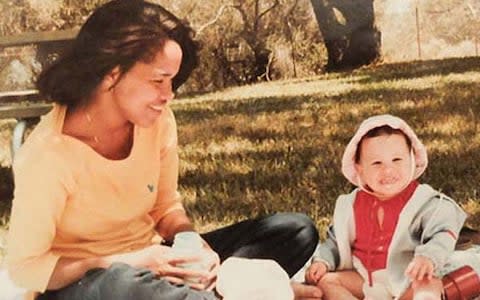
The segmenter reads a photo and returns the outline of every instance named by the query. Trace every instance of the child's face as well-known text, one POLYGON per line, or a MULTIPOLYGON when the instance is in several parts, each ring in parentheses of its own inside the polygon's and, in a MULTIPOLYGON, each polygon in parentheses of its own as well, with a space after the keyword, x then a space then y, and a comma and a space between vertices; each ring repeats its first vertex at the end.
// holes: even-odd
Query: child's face
POLYGON ((400 193, 409 183, 411 179, 412 167, 412 158, 406 141, 404 136, 400 134, 394 134, 390 135, 383 135, 370 138, 366 138, 362 141, 361 148, 360 159, 356 166, 357 171, 363 184, 367 185, 375 194, 381 200, 386 200, 400 193))

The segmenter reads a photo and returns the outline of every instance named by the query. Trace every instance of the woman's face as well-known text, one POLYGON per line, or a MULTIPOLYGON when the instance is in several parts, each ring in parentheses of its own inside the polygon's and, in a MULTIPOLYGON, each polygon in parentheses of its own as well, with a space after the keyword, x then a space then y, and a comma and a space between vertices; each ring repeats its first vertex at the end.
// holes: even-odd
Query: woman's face
POLYGON ((357 171, 363 184, 368 186, 375 194, 379 199, 384 200, 391 198, 401 192, 410 182, 412 178, 412 159, 408 145, 404 136, 400 134, 394 134, 390 135, 382 135, 363 139, 361 147, 360 159, 356 166, 357 171))
POLYGON ((167 40, 162 48, 158 51, 150 62, 139 61, 126 73, 119 80, 112 88, 112 96, 120 114, 127 120, 141 127, 147 127, 151 126, 164 110, 166 105, 173 99, 174 95, 172 89, 172 79, 178 73, 182 59, 182 52, 179 44, 171 40, 167 40))

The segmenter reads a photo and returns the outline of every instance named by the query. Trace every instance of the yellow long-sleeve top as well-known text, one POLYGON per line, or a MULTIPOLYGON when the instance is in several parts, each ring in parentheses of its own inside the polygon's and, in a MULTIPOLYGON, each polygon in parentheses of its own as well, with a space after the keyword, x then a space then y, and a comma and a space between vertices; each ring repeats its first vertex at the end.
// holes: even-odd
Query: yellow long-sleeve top
POLYGON ((122 160, 108 160, 80 141, 62 133, 66 107, 56 105, 38 124, 18 153, 13 166, 14 171, 15 187, 8 239, 8 247, 6 261, 10 275, 16 284, 31 291, 41 292, 45 290, 59 257, 84 258, 128 252, 145 247, 161 240, 155 230, 156 223, 164 216, 174 210, 183 208, 177 192, 178 162, 176 123, 172 111, 167 108, 151 128, 135 127, 133 145, 129 156, 122 160))

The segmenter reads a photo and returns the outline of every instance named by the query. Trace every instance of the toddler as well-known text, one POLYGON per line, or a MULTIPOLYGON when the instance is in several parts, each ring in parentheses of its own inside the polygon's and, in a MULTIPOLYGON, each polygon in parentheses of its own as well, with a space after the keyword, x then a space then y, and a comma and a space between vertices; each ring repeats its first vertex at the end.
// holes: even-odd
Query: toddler
POLYGON ((424 146, 413 131, 402 119, 389 115, 379 115, 367 119, 363 122, 347 146, 342 161, 342 171, 345 177, 358 188, 349 194, 340 196, 337 200, 333 218, 333 224, 330 228, 327 240, 320 245, 305 275, 306 283, 318 285, 324 291, 324 299, 372 299, 376 300, 393 299, 441 299, 442 287, 441 279, 436 276, 454 249, 458 234, 467 215, 453 200, 426 184, 419 184, 417 179, 427 168, 427 154, 424 146))

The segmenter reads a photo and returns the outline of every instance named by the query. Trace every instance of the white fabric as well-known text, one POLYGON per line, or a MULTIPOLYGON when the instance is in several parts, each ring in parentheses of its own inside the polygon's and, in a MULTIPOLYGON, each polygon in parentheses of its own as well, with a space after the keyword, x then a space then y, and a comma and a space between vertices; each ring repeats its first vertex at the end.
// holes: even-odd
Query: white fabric
POLYGON ((365 298, 365 299, 376 300, 386 299, 390 299, 394 298, 392 284, 389 279, 388 270, 386 269, 377 270, 372 273, 372 286, 369 285, 368 278, 368 272, 359 259, 354 256, 353 259, 353 264, 358 273, 364 278, 364 282, 362 288, 365 298))
POLYGON ((16 286, 11 280, 6 269, 0 269, 0 300, 22 300, 24 299, 26 295, 26 291, 23 289, 16 286))
POLYGON ((257 259, 251 259, 232 257, 224 261, 219 269, 217 280, 217 292, 223 296, 223 300, 294 300, 294 295, 290 283, 288 274, 273 260, 257 259))
POLYGON ((453 255, 451 255, 447 263, 444 267, 442 271, 441 276, 443 276, 457 269, 467 265, 473 268, 477 274, 480 274, 480 245, 476 245, 468 249, 460 251, 455 251, 453 255))

